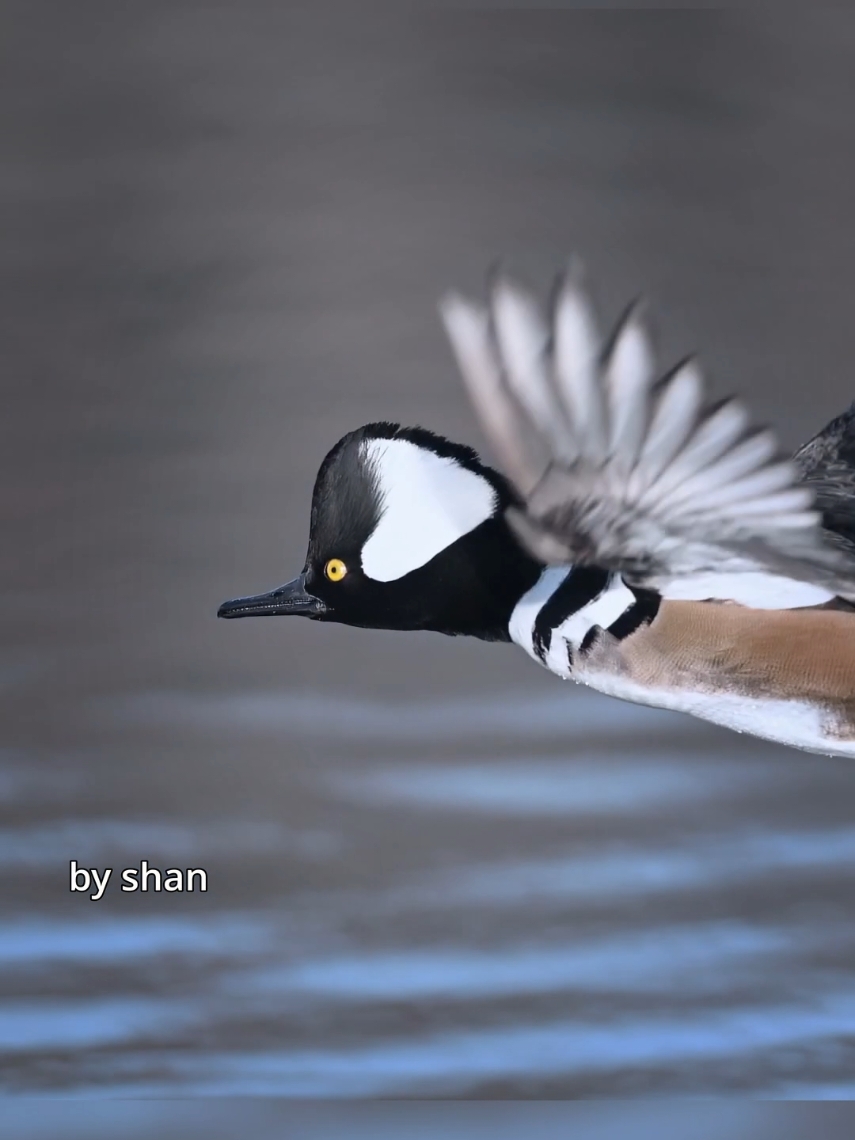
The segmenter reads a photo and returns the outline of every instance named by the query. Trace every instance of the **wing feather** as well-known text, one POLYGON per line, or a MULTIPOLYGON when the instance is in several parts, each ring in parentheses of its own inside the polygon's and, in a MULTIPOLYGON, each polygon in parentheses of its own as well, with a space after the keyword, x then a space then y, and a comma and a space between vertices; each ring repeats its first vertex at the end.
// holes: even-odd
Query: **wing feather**
POLYGON ((702 405, 703 379, 695 361, 689 360, 680 365, 673 373, 660 381, 654 394, 654 408, 649 429, 642 443, 638 465, 630 477, 628 490, 631 497, 636 498, 659 477, 684 444, 695 424, 702 405))
POLYGON ((601 344, 594 310, 583 284, 581 265, 574 261, 557 288, 554 315, 554 382, 569 419, 570 430, 582 456, 592 463, 602 463, 606 456, 606 419, 599 365, 601 344))
POLYGON ((543 471, 543 461, 531 428, 503 381, 501 365, 497 358, 488 315, 486 310, 451 292, 440 302, 440 312, 471 400, 487 435, 500 456, 509 477, 524 494, 535 486, 543 471))
POLYGON ((737 398, 710 404, 698 361, 689 358, 659 381, 651 337, 640 304, 630 307, 604 355, 580 263, 574 261, 557 286, 550 325, 532 294, 503 275, 494 282, 486 308, 451 294, 440 308, 463 377, 486 434, 525 502, 508 513, 519 540, 545 562, 591 563, 623 574, 634 584, 667 591, 674 584, 720 576, 765 573, 802 582, 855 601, 855 553, 825 542, 811 487, 801 483, 797 465, 781 456, 774 431, 756 428, 746 407, 737 398))
POLYGON ((502 276, 497 276, 492 289, 492 330, 499 358, 503 362, 508 386, 532 422, 549 442, 552 452, 567 461, 574 459, 578 453, 571 436, 554 388, 550 382, 548 353, 550 333, 541 309, 534 296, 502 276))
POLYGON ((627 478, 635 467, 648 424, 650 386, 654 377, 655 363, 652 344, 639 306, 634 306, 619 326, 613 346, 604 366, 605 380, 608 394, 609 430, 608 453, 627 478))

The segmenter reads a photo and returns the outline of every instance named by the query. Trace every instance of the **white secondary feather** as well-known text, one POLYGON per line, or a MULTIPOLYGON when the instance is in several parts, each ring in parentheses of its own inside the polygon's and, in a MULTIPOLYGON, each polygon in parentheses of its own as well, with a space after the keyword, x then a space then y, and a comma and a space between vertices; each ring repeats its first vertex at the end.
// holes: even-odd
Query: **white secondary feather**
POLYGON ((598 374, 600 341, 595 314, 582 284, 578 265, 574 265, 564 281, 557 300, 554 319, 554 363, 556 387, 569 414, 571 430, 582 454, 595 462, 601 462, 605 455, 607 446, 605 410, 598 374))
POLYGON ((696 424, 688 440, 650 487, 647 494, 640 499, 643 504, 661 502, 667 494, 709 466, 738 441, 749 425, 749 417, 745 408, 735 400, 725 404, 696 424))
POLYGON ((440 314, 447 330, 460 371, 470 382, 469 392, 477 413, 494 445, 503 453, 506 473, 525 494, 531 490, 543 473, 544 461, 535 448, 505 383, 491 334, 489 317, 485 312, 454 293, 449 293, 440 302, 440 314))
POLYGON ((501 356, 506 368, 506 378, 509 387, 539 430, 550 439, 553 449, 563 449, 564 458, 569 461, 575 457, 575 448, 566 448, 567 425, 562 423, 563 418, 558 401, 547 380, 549 331, 535 298, 522 289, 509 288, 501 278, 496 284, 493 294, 493 307, 497 316, 495 332, 501 356))
POLYGON ((483 476, 464 467, 453 458, 442 457, 406 439, 371 439, 362 444, 364 461, 373 469, 379 494, 380 516, 378 524, 362 549, 362 567, 366 575, 377 581, 387 582, 398 579, 424 565, 443 550, 485 521, 496 511, 497 492, 483 476))
POLYGON ((703 379, 696 361, 688 360, 660 385, 660 392, 655 402, 648 430, 642 444, 639 461, 628 482, 628 494, 633 499, 639 499, 642 492, 658 478, 685 443, 697 421, 703 403, 703 379))
POLYGON ((729 600, 754 609, 785 609, 814 606, 829 602, 834 596, 833 592, 822 587, 778 575, 750 571, 746 572, 717 573, 709 572, 675 579, 662 588, 662 597, 672 600, 729 600))
POLYGON ((625 480, 636 464, 647 424, 647 402, 649 389, 654 377, 654 358, 649 337, 638 313, 633 313, 622 326, 607 365, 606 378, 609 400, 609 415, 610 425, 609 452, 615 459, 625 480))
POLYGON ((662 482, 658 483, 660 505, 666 503, 671 507, 690 499, 693 504, 705 503, 718 494, 719 487, 731 480, 735 481, 753 472, 775 457, 777 450, 777 442, 772 432, 762 431, 737 444, 723 456, 696 474, 685 478, 670 490, 665 489, 662 482))
MULTIPOLYGON (((705 402, 703 377, 698 363, 690 360, 657 382, 652 342, 638 308, 632 309, 614 336, 609 353, 602 359, 595 318, 578 267, 571 269, 558 291, 549 341, 546 322, 529 293, 505 278, 492 287, 489 311, 457 297, 444 311, 447 330, 476 410, 505 467, 527 502, 510 520, 521 541, 545 562, 594 564, 626 575, 632 584, 664 589, 671 579, 695 578, 725 566, 807 584, 789 592, 795 599, 840 595, 855 599, 855 566, 849 554, 825 544, 811 489, 801 484, 794 463, 780 457, 774 432, 752 429, 750 415, 741 402, 731 399, 715 407, 705 402), (538 439, 548 459, 545 475, 534 484, 531 438, 538 439)), ((761 592, 734 581, 734 591, 755 596, 761 592)), ((718 596, 729 598, 720 575, 718 596)))

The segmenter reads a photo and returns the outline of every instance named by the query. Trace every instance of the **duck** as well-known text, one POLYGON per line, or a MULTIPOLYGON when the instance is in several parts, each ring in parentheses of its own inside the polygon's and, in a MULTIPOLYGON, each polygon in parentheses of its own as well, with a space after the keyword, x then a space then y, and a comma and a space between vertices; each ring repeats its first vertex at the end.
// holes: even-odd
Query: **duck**
POLYGON ((778 744, 831 756, 855 756, 855 403, 789 457, 771 428, 758 426, 738 396, 712 402, 699 360, 689 356, 664 373, 658 368, 646 302, 635 301, 604 340, 581 262, 574 260, 558 278, 546 307, 530 289, 502 271, 491 274, 484 302, 449 292, 440 301, 440 314, 465 388, 498 466, 487 465, 474 449, 428 430, 389 422, 367 423, 342 437, 322 460, 313 488, 306 562, 298 577, 272 590, 223 602, 218 617, 293 616, 381 630, 425 631, 515 644, 551 673, 619 699, 684 713, 778 744))

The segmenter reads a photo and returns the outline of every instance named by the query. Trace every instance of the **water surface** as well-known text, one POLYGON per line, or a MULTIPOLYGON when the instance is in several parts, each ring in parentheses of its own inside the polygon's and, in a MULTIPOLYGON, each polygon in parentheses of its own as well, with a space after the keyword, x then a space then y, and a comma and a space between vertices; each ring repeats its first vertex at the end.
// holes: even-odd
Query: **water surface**
POLYGON ((435 315, 435 299, 450 283, 472 288, 499 253, 543 282, 572 248, 589 259, 609 315, 642 286, 654 295, 669 355, 701 346, 718 392, 739 388, 793 446, 850 401, 854 159, 851 101, 855 23, 847 14, 744 16, 728 13, 504 13, 315 18, 261 2, 242 6, 155 3, 112 21, 54 5, 48 20, 20 7, 1 48, 15 112, 0 188, 12 224, 0 271, 4 341, 0 577, 0 1083, 4 1091, 59 1095, 544 1096, 731 1093, 847 1097, 855 1092, 855 769, 845 761, 797 754, 668 714, 608 701, 552 678, 511 647, 284 621, 216 622, 218 603, 289 579, 303 564, 311 487, 320 458, 342 433, 372 419, 398 419, 478 442, 435 315), (121 868, 206 868, 207 893, 121 893, 121 868), (114 872, 101 901, 69 892, 69 860, 114 872))

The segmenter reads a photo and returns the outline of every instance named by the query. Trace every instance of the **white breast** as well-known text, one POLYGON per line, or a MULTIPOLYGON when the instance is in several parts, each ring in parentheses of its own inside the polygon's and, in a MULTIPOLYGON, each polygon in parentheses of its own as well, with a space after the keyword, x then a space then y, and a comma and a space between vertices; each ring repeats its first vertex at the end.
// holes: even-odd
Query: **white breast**
POLYGON ((538 581, 520 600, 512 613, 509 625, 511 639, 526 650, 530 656, 561 677, 568 678, 571 674, 567 649, 577 650, 593 626, 609 627, 635 600, 635 596, 617 575, 612 576, 604 590, 589 602, 564 618, 560 624, 553 628, 548 652, 543 658, 537 653, 534 636, 536 623, 542 609, 565 581, 573 568, 569 566, 554 566, 545 568, 538 581))
POLYGON ((510 639, 522 647, 536 660, 540 661, 535 652, 533 642, 534 626, 540 610, 564 581, 571 570, 571 566, 550 566, 545 569, 536 583, 519 601, 513 611, 509 623, 510 639))

